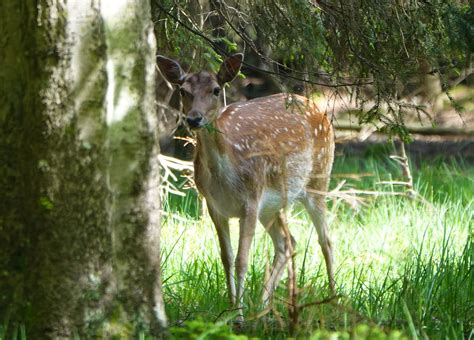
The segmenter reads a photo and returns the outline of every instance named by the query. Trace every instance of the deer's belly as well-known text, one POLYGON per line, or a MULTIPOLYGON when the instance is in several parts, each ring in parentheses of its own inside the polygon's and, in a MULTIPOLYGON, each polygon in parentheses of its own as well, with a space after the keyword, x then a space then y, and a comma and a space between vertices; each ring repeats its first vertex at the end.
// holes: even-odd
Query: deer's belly
POLYGON ((218 213, 226 218, 240 217, 242 210, 242 205, 240 201, 235 199, 235 197, 225 192, 217 191, 219 190, 215 190, 204 198, 209 202, 211 207, 217 211, 218 213))
POLYGON ((258 206, 258 215, 261 219, 265 220, 270 219, 276 215, 281 209, 290 205, 295 201, 303 196, 305 193, 304 189, 301 187, 289 189, 286 195, 280 190, 275 188, 266 188, 264 189, 260 200, 258 206))
POLYGON ((209 206, 225 218, 238 217, 242 217, 245 205, 248 204, 249 197, 255 197, 256 192, 247 192, 242 189, 253 190, 249 188, 257 190, 262 190, 257 206, 258 215, 262 217, 273 215, 277 213, 282 208, 286 207, 305 194, 305 187, 309 178, 309 174, 311 170, 312 163, 307 160, 308 155, 302 153, 288 157, 286 174, 287 173, 292 175, 283 180, 286 184, 281 188, 281 180, 274 181, 270 178, 276 174, 268 173, 264 173, 258 174, 255 170, 254 185, 243 185, 244 179, 249 179, 247 175, 234 166, 225 158, 221 159, 210 168, 199 162, 195 162, 195 180, 198 188, 202 195, 206 198, 209 206))

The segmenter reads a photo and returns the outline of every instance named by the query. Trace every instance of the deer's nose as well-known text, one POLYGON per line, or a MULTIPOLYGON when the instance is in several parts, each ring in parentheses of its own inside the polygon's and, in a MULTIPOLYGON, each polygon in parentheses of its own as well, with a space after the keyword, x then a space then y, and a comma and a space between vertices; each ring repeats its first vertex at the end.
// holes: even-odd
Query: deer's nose
POLYGON ((202 117, 189 117, 186 119, 188 124, 191 128, 197 128, 201 126, 202 121, 202 117))
POLYGON ((192 110, 194 111, 189 112, 188 116, 186 119, 188 125, 192 128, 197 128, 202 127, 203 123, 203 116, 201 112, 192 110))

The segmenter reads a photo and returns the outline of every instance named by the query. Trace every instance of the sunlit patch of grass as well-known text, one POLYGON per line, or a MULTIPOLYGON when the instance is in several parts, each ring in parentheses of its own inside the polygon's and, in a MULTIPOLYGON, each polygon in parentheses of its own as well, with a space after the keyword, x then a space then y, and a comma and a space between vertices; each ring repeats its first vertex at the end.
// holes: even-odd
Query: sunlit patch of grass
MULTIPOLYGON (((335 254, 336 278, 340 299, 306 308, 300 314, 300 333, 309 335, 319 329, 350 331, 360 323, 377 325, 385 331, 400 329, 408 335, 460 338, 469 334, 474 318, 474 288, 472 235, 474 182, 474 170, 472 166, 459 162, 447 163, 438 161, 431 164, 418 164, 414 170, 415 188, 427 201, 414 201, 403 197, 385 196, 372 199, 355 211, 340 201, 330 202, 328 217, 335 254)), ((188 218, 183 214, 168 213, 162 229, 164 288, 167 312, 172 324, 179 325, 188 320, 202 319, 213 322, 229 319, 236 313, 229 308, 223 269, 220 262, 218 241, 211 221, 206 215, 201 219, 188 218)), ((264 337, 283 337, 288 335, 286 303, 288 296, 285 278, 276 291, 274 302, 274 312, 262 319, 251 319, 261 310, 260 297, 265 268, 273 254, 271 241, 260 226, 253 244, 245 298, 248 323, 244 329, 245 334, 264 337)), ((289 219, 290 230, 297 241, 296 253, 297 280, 300 290, 299 303, 308 303, 328 297, 326 270, 314 230, 307 215, 298 207, 293 207, 289 219)), ((398 188, 377 185, 379 181, 399 178, 399 168, 385 159, 372 155, 366 158, 340 158, 336 161, 334 173, 370 173, 374 175, 356 180, 348 180, 347 185, 367 190, 392 191, 398 188)), ((231 224, 234 250, 237 242, 238 227, 234 220, 231 224)), ((197 207, 194 201, 188 206, 197 207)))

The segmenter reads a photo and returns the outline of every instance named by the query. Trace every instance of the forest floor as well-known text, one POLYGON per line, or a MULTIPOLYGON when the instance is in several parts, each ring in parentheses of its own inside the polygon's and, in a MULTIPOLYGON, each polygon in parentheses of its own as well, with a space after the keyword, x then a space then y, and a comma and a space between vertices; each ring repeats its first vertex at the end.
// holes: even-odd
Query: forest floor
MULTIPOLYGON (((473 238, 474 205, 474 166, 461 158, 432 155, 428 158, 413 158, 411 164, 415 191, 420 194, 414 199, 393 194, 405 190, 395 184, 385 184, 381 182, 403 180, 399 165, 387 156, 393 152, 388 144, 365 145, 360 153, 339 147, 330 188, 342 187, 338 190, 349 191, 353 189, 376 192, 376 195, 361 195, 358 199, 348 200, 335 196, 330 199, 328 217, 335 255, 338 299, 329 299, 326 272, 315 232, 306 213, 298 206, 292 208, 289 214, 289 228, 296 240, 296 280, 298 288, 298 303, 311 305, 300 310, 297 322, 292 323, 288 315, 288 280, 286 275, 277 289, 271 311, 262 317, 263 306, 259 303, 265 269, 271 262, 273 252, 270 239, 260 226, 253 244, 245 298, 245 311, 246 321, 240 331, 241 337, 282 339, 292 336, 317 339, 337 335, 342 338, 358 335, 360 339, 407 338, 473 338, 474 310, 472 302, 474 294, 473 238), (291 325, 295 330, 296 334, 290 334, 291 325)), ((186 197, 170 196, 165 203, 162 234, 163 254, 162 260, 165 301, 172 331, 176 338, 232 339, 231 325, 236 313, 228 304, 224 274, 220 261, 218 241, 211 221, 205 212, 202 217, 195 192, 188 191, 186 197)), ((237 241, 238 226, 234 220, 231 225, 234 249, 237 241)))

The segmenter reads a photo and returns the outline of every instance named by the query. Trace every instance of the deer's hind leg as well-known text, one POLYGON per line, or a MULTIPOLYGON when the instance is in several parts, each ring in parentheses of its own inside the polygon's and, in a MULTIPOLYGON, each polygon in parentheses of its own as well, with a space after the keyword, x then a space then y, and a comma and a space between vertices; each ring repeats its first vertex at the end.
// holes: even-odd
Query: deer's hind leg
MULTIPOLYGON (((264 283, 262 297, 262 301, 265 306, 269 303, 274 291, 278 284, 284 272, 284 269, 290 255, 288 251, 288 242, 285 235, 283 222, 281 219, 278 209, 274 214, 261 214, 258 218, 270 236, 274 247, 274 257, 270 274, 264 283)), ((296 246, 294 239, 290 234, 292 247, 296 246)))
POLYGON ((270 274, 264 283, 262 295, 262 301, 264 305, 268 304, 275 288, 281 278, 286 262, 286 242, 280 219, 278 213, 270 217, 264 217, 260 216, 260 221, 271 237, 274 247, 274 257, 270 274))
POLYGON ((318 240, 325 260, 331 293, 335 293, 335 284, 333 262, 333 254, 332 245, 328 233, 328 228, 326 220, 326 204, 324 195, 318 194, 311 194, 309 193, 301 200, 309 214, 318 234, 318 240))

